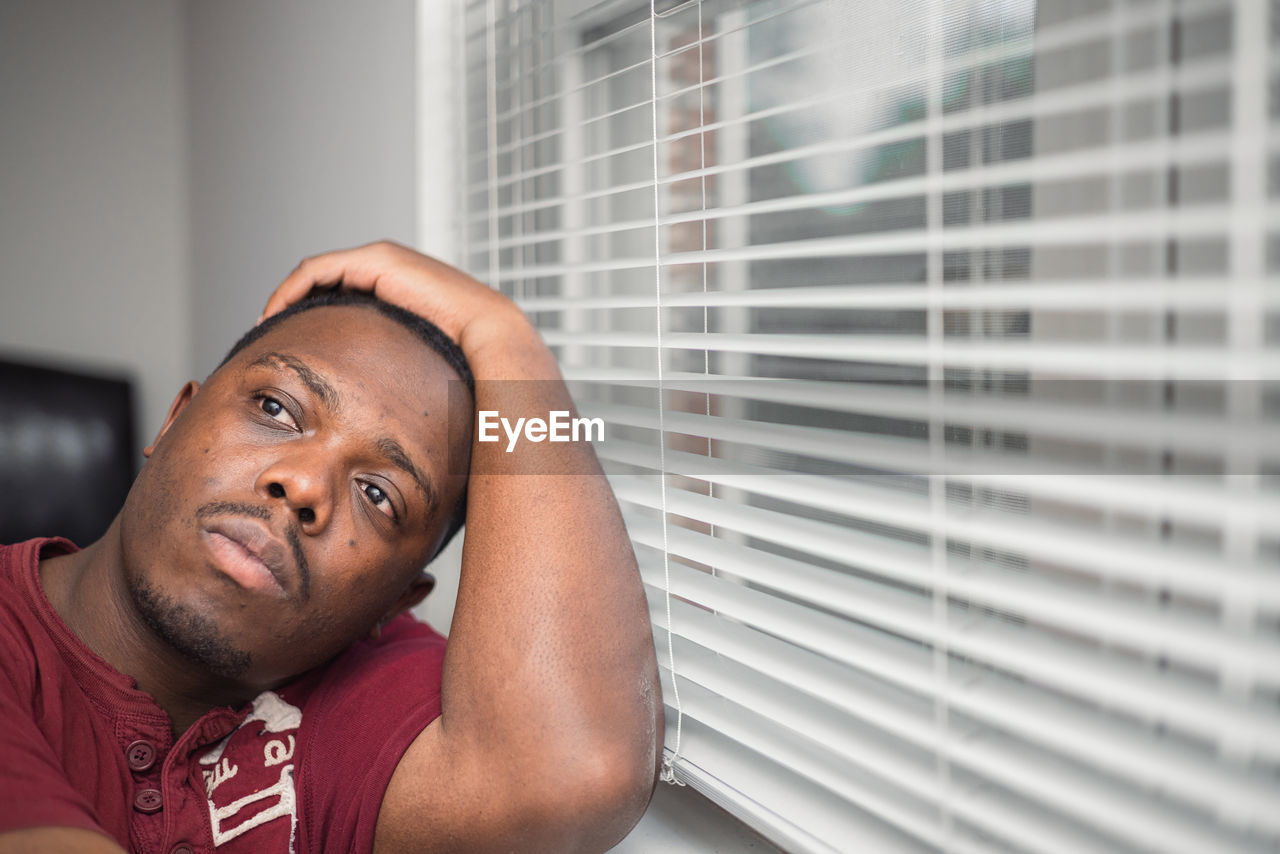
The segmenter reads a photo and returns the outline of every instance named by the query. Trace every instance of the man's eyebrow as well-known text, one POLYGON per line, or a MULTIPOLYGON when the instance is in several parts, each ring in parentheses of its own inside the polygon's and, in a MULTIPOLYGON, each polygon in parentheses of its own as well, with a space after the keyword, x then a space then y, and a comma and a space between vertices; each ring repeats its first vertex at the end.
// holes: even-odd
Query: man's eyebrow
POLYGON ((438 507, 438 495, 430 479, 422 475, 409 457, 400 443, 390 437, 377 440, 376 447, 387 461, 409 474, 421 490, 428 504, 428 517, 438 507))
POLYGON ((263 366, 280 365, 290 368, 317 398, 330 410, 336 410, 339 405, 339 397, 336 389, 309 367, 306 363, 294 356, 277 352, 269 352, 260 356, 246 367, 250 368, 263 366))

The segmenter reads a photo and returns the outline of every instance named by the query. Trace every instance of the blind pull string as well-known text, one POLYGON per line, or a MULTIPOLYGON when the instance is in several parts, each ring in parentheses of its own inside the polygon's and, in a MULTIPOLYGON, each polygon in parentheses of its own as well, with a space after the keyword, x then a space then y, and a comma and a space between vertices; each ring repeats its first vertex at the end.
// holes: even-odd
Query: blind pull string
MULTIPOLYGON (((701 220, 701 248, 705 253, 709 248, 707 218, 706 134, 703 130, 706 124, 705 105, 706 76, 704 66, 704 33, 701 0, 696 0, 697 4, 699 125, 698 141, 699 149, 699 167, 703 174, 700 181, 702 215, 701 220)), ((709 334, 708 277, 708 263, 704 261, 701 268, 703 335, 709 334)), ((710 404, 709 381, 710 373, 709 348, 704 348, 704 375, 708 384, 704 393, 704 414, 709 420, 712 414, 710 404)), ((713 457, 712 439, 708 436, 706 444, 707 458, 713 457)), ((715 498, 715 483, 708 481, 708 495, 715 498)), ((716 525, 710 525, 709 536, 716 537, 716 525)), ((710 572, 714 576, 718 575, 718 568, 713 565, 710 572)))
POLYGON ((496 33, 497 15, 494 0, 488 0, 486 7, 486 83, 487 89, 486 108, 488 160, 487 165, 488 228, 489 234, 488 269, 488 284, 501 293, 500 260, 498 221, 497 114, 497 85, 496 62, 497 44, 496 33))
POLYGON ((664 754, 660 776, 661 780, 669 784, 685 785, 675 777, 674 764, 680 753, 683 715, 675 663, 672 627, 670 566, 667 496, 667 474, 665 456, 665 424, 663 400, 663 370, 662 325, 660 201, 658 143, 656 18, 656 0, 650 0, 651 91, 652 151, 654 222, 655 322, 656 330, 656 371, 661 517, 663 567, 664 573, 664 599, 666 615, 667 647, 673 695, 677 715, 675 744, 669 756, 664 754))

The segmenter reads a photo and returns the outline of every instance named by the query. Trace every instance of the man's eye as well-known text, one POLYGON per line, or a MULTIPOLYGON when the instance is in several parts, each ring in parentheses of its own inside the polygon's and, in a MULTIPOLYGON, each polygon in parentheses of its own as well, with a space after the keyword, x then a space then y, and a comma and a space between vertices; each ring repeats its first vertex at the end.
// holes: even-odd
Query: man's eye
POLYGON ((258 398, 260 409, 272 419, 296 428, 296 423, 293 417, 279 400, 268 396, 262 396, 258 398))
POLYGON ((370 502, 386 515, 393 519, 397 518, 394 508, 387 493, 375 484, 365 484, 362 488, 370 502))

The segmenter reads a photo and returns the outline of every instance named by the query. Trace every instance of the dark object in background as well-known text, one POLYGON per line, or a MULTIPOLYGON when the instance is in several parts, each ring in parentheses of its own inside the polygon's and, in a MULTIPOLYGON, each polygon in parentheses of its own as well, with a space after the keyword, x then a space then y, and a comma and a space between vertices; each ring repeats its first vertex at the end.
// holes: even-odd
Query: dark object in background
POLYGON ((0 360, 0 543, 12 543, 38 536, 64 535, 83 547, 102 535, 121 506, 136 472, 132 384, 127 380, 0 360))

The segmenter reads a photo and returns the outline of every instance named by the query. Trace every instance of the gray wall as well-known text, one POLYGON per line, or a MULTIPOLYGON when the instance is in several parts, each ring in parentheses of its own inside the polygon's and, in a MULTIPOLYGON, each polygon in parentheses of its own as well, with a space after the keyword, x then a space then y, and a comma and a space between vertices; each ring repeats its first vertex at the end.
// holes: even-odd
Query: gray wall
POLYGON ((410 243, 414 236, 414 6, 412 0, 355 3, 332 0, 222 0, 192 3, 189 8, 188 100, 191 106, 191 168, 193 365, 202 376, 211 370, 237 336, 253 323, 273 287, 306 255, 386 237, 410 243))
POLYGON ((140 385, 139 426, 144 439, 156 430, 181 382, 206 375, 237 336, 253 322, 271 289, 304 255, 384 237, 410 242, 414 239, 414 6, 412 0, 359 4, 329 0, 224 0, 214 3, 177 0, 4 0, 0 13, 0 351, 132 374, 140 385))
POLYGON ((139 384, 140 441, 144 444, 159 425, 174 394, 190 372, 183 8, 177 0, 6 0, 0 6, 0 274, 0 352, 132 374, 139 384))

